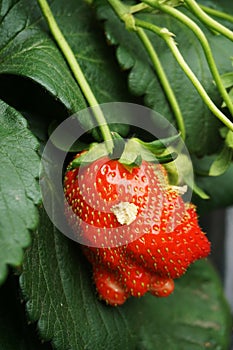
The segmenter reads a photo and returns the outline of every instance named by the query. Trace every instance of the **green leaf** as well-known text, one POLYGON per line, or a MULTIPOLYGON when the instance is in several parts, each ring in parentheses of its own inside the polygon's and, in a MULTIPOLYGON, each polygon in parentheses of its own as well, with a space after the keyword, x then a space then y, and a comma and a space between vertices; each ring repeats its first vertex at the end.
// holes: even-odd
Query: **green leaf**
POLYGON ((233 157, 233 132, 230 130, 226 128, 221 128, 220 131, 220 135, 225 139, 224 141, 224 145, 222 149, 213 162, 210 167, 209 172, 208 171, 209 176, 217 176, 221 175, 226 172, 230 165, 233 157))
POLYGON ((193 189, 194 193, 202 199, 210 199, 209 195, 205 194, 207 193, 195 183, 193 185, 193 189))
MULTIPOLYGON (((163 90, 160 82, 153 69, 152 64, 142 44, 137 36, 134 32, 127 32, 124 26, 106 3, 104 0, 96 1, 98 9, 98 15, 100 19, 105 21, 105 29, 108 41, 117 46, 116 55, 122 69, 129 70, 128 83, 130 91, 137 96, 145 96, 144 99, 145 104, 163 115, 170 121, 175 124, 174 117, 163 90)), ((206 106, 196 91, 192 84, 185 75, 175 60, 167 46, 162 39, 150 32, 146 32, 150 39, 158 55, 179 103, 184 119, 187 134, 186 143, 191 153, 202 155, 209 153, 214 153, 218 148, 220 141, 218 130, 220 123, 212 114, 206 106)), ((144 13, 136 15, 141 19, 147 21, 163 28, 167 28, 176 35, 176 41, 186 61, 217 105, 221 105, 221 97, 214 84, 203 52, 200 43, 194 34, 185 26, 170 16, 160 13, 144 13)), ((215 35, 201 25, 200 25, 209 40, 217 66, 222 74, 232 69, 230 60, 231 42, 222 36, 215 35)), ((189 18, 193 16, 188 12, 189 18)), ((184 8, 182 11, 187 12, 184 8)))
POLYGON ((18 283, 18 277, 14 276, 10 276, 4 285, 0 290, 0 311, 1 309, 0 318, 0 348, 6 350, 52 350, 50 344, 42 344, 38 338, 36 333, 35 326, 29 325, 26 321, 24 304, 20 302, 19 296, 18 283))
POLYGON ((38 321, 38 328, 41 338, 51 340, 56 349, 70 349, 74 350, 110 348, 111 349, 123 348, 130 349, 134 347, 130 345, 134 340, 134 333, 129 329, 128 314, 128 310, 130 313, 130 305, 115 309, 109 308, 97 300, 89 266, 77 244, 66 238, 54 228, 44 211, 42 211, 39 230, 34 234, 32 247, 27 251, 21 277, 21 286, 27 302, 27 310, 31 321, 38 321))
POLYGON ((212 164, 209 171, 209 175, 212 176, 218 176, 223 174, 229 167, 230 166, 233 154, 233 149, 225 145, 212 164))
POLYGON ((0 146, 1 158, 0 181, 0 204, 0 282, 3 282, 7 273, 7 265, 17 266, 22 263, 23 255, 23 248, 27 247, 30 243, 30 237, 29 230, 35 229, 38 223, 38 214, 35 205, 39 202, 41 197, 38 184, 36 180, 39 175, 39 158, 36 151, 38 147, 38 142, 27 127, 26 121, 20 114, 3 102, 0 101, 0 113, 1 117, 0 132, 0 146))
POLYGON ((229 88, 233 86, 233 72, 230 72, 223 74, 221 77, 223 84, 225 88, 229 88))
MULTIPOLYGON (((44 87, 47 91, 64 104, 70 113, 74 113, 86 107, 86 103, 80 90, 65 60, 51 36, 45 20, 42 16, 36 1, 25 0, 15 1, 6 0, 0 10, 0 16, 2 20, 0 24, 0 74, 12 74, 30 79, 44 87)), ((66 2, 59 0, 50 5, 55 17, 65 37, 72 48, 87 79, 91 83, 91 87, 97 99, 101 103, 113 101, 124 101, 129 97, 123 75, 119 75, 118 67, 114 61, 113 56, 108 49, 101 31, 95 21, 92 10, 85 2, 73 0, 66 2)), ((91 119, 81 119, 81 123, 85 129, 89 129, 92 125, 91 119)), ((57 120, 60 116, 55 116, 57 120)))
POLYGON ((232 322, 229 307, 226 302, 222 297, 221 284, 212 266, 207 261, 198 261, 192 267, 188 273, 176 283, 176 290, 172 296, 161 300, 153 301, 151 297, 145 298, 146 315, 146 319, 141 328, 141 340, 139 349, 149 350, 160 349, 178 350, 183 349, 193 350, 210 349, 216 349, 229 350, 230 330, 232 322))
POLYGON ((34 234, 32 247, 27 251, 21 278, 21 285, 24 296, 27 301, 28 314, 31 321, 37 321, 38 328, 40 335, 43 339, 50 339, 57 350, 100 349, 104 348, 113 350, 158 349, 181 350, 179 349, 201 350, 208 346, 212 349, 218 348, 224 350, 228 349, 231 325, 231 319, 229 309, 224 298, 220 282, 212 266, 204 260, 193 265, 184 277, 177 281, 174 294, 168 298, 158 298, 147 295, 140 299, 132 298, 120 307, 109 307, 98 301, 92 281, 90 267, 84 258, 78 245, 67 239, 54 228, 45 213, 41 210, 41 223, 38 231, 34 234))
POLYGON ((143 146, 148 150, 155 154, 158 154, 163 152, 166 148, 167 147, 174 143, 178 141, 180 137, 180 134, 177 134, 160 140, 157 140, 149 142, 145 142, 137 138, 133 138, 133 140, 139 143, 143 146))
POLYGON ((69 111, 74 111, 86 107, 83 97, 69 70, 65 61, 62 55, 48 33, 46 27, 41 19, 41 13, 36 1, 33 2, 25 0, 14 2, 7 0, 1 8, 0 15, 3 19, 0 26, 0 73, 5 73, 14 74, 27 77, 40 84, 50 93, 62 101, 69 111))
POLYGON ((225 141, 227 146, 232 149, 233 149, 233 133, 230 129, 227 134, 226 139, 225 141))

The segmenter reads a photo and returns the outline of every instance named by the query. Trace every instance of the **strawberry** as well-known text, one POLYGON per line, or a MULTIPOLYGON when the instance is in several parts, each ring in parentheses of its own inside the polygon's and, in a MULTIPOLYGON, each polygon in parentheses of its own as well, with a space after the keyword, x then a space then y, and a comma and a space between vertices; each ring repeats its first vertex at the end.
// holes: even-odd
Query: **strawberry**
POLYGON ((152 164, 143 160, 140 166, 128 168, 116 160, 112 160, 106 156, 98 159, 91 163, 73 169, 68 167, 64 181, 64 188, 66 200, 66 215, 80 241, 84 244, 82 250, 93 267, 93 276, 99 296, 111 305, 122 305, 129 296, 139 297, 148 292, 159 297, 169 296, 174 288, 174 279, 183 275, 191 263, 198 259, 206 257, 210 251, 210 243, 199 227, 195 207, 191 204, 185 204, 179 193, 179 189, 169 185, 165 168, 160 164, 152 164))
POLYGON ((77 224, 81 229, 79 240, 88 245, 102 247, 116 246, 124 244, 136 239, 146 232, 150 230, 150 221, 154 215, 153 208, 157 202, 158 222, 160 224, 160 211, 163 206, 163 192, 162 187, 167 184, 166 176, 163 168, 159 165, 156 166, 156 173, 154 165, 144 161, 140 167, 135 168, 128 170, 122 164, 115 160, 105 157, 99 159, 87 166, 82 166, 66 172, 64 183, 65 194, 68 204, 66 207, 68 217, 73 217, 73 225, 77 224), (145 214, 147 217, 148 225, 145 221, 145 214))

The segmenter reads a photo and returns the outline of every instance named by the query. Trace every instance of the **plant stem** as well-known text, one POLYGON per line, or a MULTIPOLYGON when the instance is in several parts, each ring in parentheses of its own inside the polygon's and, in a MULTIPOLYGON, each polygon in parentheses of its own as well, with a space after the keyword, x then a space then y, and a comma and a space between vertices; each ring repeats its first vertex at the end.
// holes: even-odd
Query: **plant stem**
POLYGON ((232 116, 233 116, 233 104, 222 82, 217 66, 213 57, 211 49, 208 41, 206 37, 203 32, 197 24, 187 16, 176 9, 166 5, 162 5, 152 0, 142 0, 147 4, 153 6, 162 11, 172 16, 184 24, 193 31, 199 40, 201 44, 207 60, 209 67, 219 91, 222 97, 232 116))
MULTIPOLYGON (((139 37, 146 49, 150 57, 156 72, 158 75, 161 83, 164 89, 164 91, 170 104, 176 119, 177 125, 181 134, 182 138, 185 139, 185 127, 182 115, 177 101, 161 63, 148 37, 142 29, 135 27, 135 20, 131 12, 133 10, 134 13, 135 6, 128 6, 122 3, 118 0, 108 0, 108 1, 116 13, 119 17, 125 24, 127 28, 135 31, 139 37)), ((148 6, 144 4, 143 8, 148 7, 148 6)))
POLYGON ((130 6, 127 5, 118 0, 108 0, 109 3, 112 7, 121 20, 125 21, 124 19, 126 16, 131 14, 130 11, 130 6))
POLYGON ((195 0, 184 0, 184 2, 201 21, 209 27, 216 31, 225 36, 232 41, 233 41, 233 32, 209 16, 208 15, 208 14, 204 12, 201 8, 196 2, 195 0))
POLYGON ((201 5, 199 5, 202 10, 208 14, 219 18, 225 20, 226 20, 233 23, 233 16, 227 13, 221 11, 215 10, 217 9, 210 8, 206 6, 199 4, 201 5))
POLYGON ((144 10, 149 8, 148 5, 147 5, 144 3, 140 3, 135 5, 130 6, 130 13, 133 14, 144 10))
POLYGON ((165 28, 161 28, 157 26, 147 22, 135 18, 135 25, 142 28, 147 29, 152 31, 161 37, 167 44, 176 60, 180 66, 192 83, 202 98, 205 103, 216 117, 224 123, 229 129, 233 131, 233 124, 218 108, 213 102, 193 72, 185 61, 178 48, 177 47, 175 42, 173 38, 174 35, 165 28))
POLYGON ((89 84, 86 79, 84 73, 83 73, 79 64, 77 61, 73 52, 58 26, 51 10, 46 0, 37 0, 43 14, 46 19, 51 32, 56 42, 61 50, 69 65, 72 72, 84 95, 90 106, 93 107, 92 111, 95 117, 101 131, 103 138, 106 143, 106 147, 111 154, 114 146, 112 138, 111 133, 108 126, 102 111, 91 89, 89 84))
POLYGON ((164 90, 169 102, 172 107, 175 117, 176 117, 177 125, 183 139, 185 140, 185 127, 182 115, 180 109, 173 91, 171 87, 165 72, 163 68, 156 52, 148 37, 145 33, 143 29, 139 28, 138 27, 137 32, 137 33, 139 37, 144 45, 150 57, 164 90))

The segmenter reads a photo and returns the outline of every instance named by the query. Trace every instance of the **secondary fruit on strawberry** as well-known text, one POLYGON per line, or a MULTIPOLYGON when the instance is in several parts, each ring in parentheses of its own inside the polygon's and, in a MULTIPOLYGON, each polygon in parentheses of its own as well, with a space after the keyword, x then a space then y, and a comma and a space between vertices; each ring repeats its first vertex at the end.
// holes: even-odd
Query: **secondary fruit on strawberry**
POLYGON ((106 300, 108 304, 114 306, 119 305, 121 305, 125 302, 129 295, 125 290, 117 281, 114 275, 111 271, 106 270, 103 268, 94 266, 93 271, 93 277, 100 299, 106 300))
POLYGON ((177 188, 170 187, 164 166, 143 161, 140 166, 128 169, 117 160, 113 160, 107 157, 103 157, 90 164, 67 170, 64 181, 64 186, 66 201, 66 214, 79 240, 83 242, 83 251, 93 268, 93 276, 99 296, 111 305, 122 305, 129 296, 140 297, 147 292, 160 297, 168 296, 174 289, 174 279, 183 275, 190 264, 196 260, 207 256, 210 251, 210 243, 199 227, 195 207, 191 204, 185 204, 177 188))

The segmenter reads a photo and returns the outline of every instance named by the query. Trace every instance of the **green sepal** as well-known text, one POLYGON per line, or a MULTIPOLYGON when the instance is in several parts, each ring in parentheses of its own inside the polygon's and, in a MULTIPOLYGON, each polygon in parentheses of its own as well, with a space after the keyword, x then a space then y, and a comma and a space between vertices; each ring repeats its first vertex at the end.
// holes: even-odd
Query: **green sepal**
MULTIPOLYGON (((177 156, 176 152, 173 152, 161 155, 156 155, 156 152, 152 153, 148 148, 143 145, 143 142, 138 142, 138 139, 134 138, 130 139, 126 142, 124 150, 119 160, 120 163, 124 165, 132 167, 136 166, 140 166, 142 160, 153 163, 167 163, 173 161, 177 156)), ((164 148, 163 151, 164 153, 164 148)))
POLYGON ((108 156, 112 159, 118 159, 120 163, 127 167, 127 169, 131 169, 134 167, 139 167, 143 160, 153 163, 160 163, 162 164, 171 162, 178 157, 176 152, 166 153, 166 149, 165 145, 167 145, 173 142, 178 139, 179 135, 173 136, 162 141, 158 140, 151 142, 146 143, 138 139, 134 138, 127 140, 123 139, 117 132, 111 132, 114 144, 114 149, 112 154, 109 154, 107 150, 106 143, 91 143, 89 150, 73 160, 73 161, 69 167, 69 169, 77 168, 81 165, 86 165, 91 163, 102 157, 108 156))
POLYGON ((173 144, 178 141, 180 137, 180 133, 177 134, 160 140, 156 140, 151 142, 145 142, 137 138, 133 138, 132 140, 136 141, 148 150, 155 154, 160 154, 169 146, 173 144))
POLYGON ((119 160, 120 163, 124 165, 127 169, 131 169, 135 167, 139 167, 141 164, 142 163, 142 159, 141 155, 134 153, 128 153, 128 154, 123 156, 126 158, 121 157, 119 160))
POLYGON ((209 198, 208 194, 204 192, 204 190, 199 187, 198 186, 195 182, 192 175, 191 175, 193 172, 193 168, 192 163, 188 156, 185 154, 180 153, 176 159, 172 162, 165 164, 164 166, 167 172, 170 185, 181 186, 182 184, 186 184, 189 188, 191 188, 196 195, 203 199, 209 199, 209 198))
POLYGON ((124 150, 125 144, 125 139, 121 137, 121 136, 119 133, 115 132, 111 132, 112 137, 114 146, 112 154, 110 154, 110 158, 113 159, 119 159, 121 156, 124 150))
POLYGON ((169 163, 175 160, 178 156, 179 155, 175 152, 170 152, 172 153, 169 153, 165 155, 161 156, 157 156, 155 159, 155 162, 157 162, 161 164, 169 163))
POLYGON ((78 157, 73 160, 69 167, 69 169, 73 169, 78 167, 81 165, 86 165, 91 163, 102 157, 108 156, 108 152, 105 143, 92 143, 88 151, 83 153, 82 155, 78 157))

